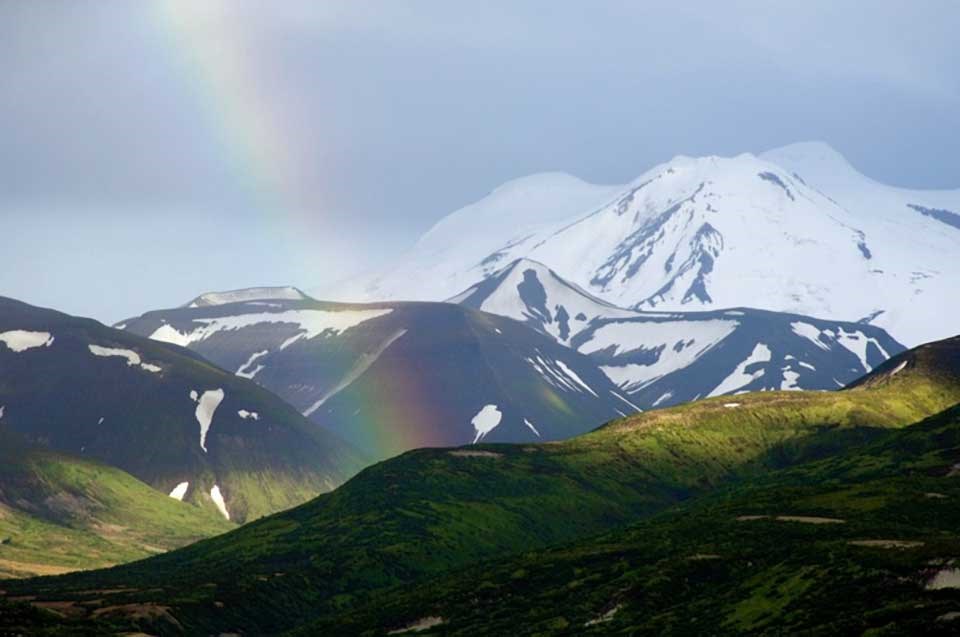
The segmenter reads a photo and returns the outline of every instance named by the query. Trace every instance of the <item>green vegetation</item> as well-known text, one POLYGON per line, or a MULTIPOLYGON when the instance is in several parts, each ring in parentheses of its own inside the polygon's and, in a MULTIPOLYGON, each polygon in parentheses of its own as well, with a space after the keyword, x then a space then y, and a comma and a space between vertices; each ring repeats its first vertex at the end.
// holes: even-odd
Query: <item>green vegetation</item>
POLYGON ((14 437, 0 433, 0 577, 19 577, 67 572, 72 570, 98 568, 154 555, 235 528, 219 515, 172 499, 118 469, 61 454, 28 448, 14 437))
POLYGON ((383 591, 363 604, 305 627, 297 634, 341 634, 374 635, 407 626, 424 617, 443 618, 431 635, 636 634, 954 634, 960 627, 960 537, 960 477, 953 468, 960 459, 960 405, 906 430, 889 432, 857 451, 775 472, 748 484, 734 484, 622 530, 557 548, 516 556, 419 585, 383 591), (951 587, 933 589, 938 573, 957 573, 951 587))
POLYGON ((171 553, 112 570, 2 585, 12 595, 31 594, 42 600, 85 605, 88 617, 105 608, 138 608, 106 612, 124 627, 158 633, 279 632, 308 623, 307 634, 379 632, 444 620, 429 630, 462 634, 571 633, 637 625, 652 632, 778 630, 780 625, 823 626, 844 631, 850 626, 884 627, 891 614, 865 623, 840 611, 855 589, 890 593, 891 604, 912 604, 923 590, 915 554, 927 559, 952 559, 957 514, 940 505, 960 496, 944 473, 952 464, 956 412, 903 431, 896 430, 960 403, 960 338, 896 356, 857 389, 834 393, 766 393, 708 400, 624 419, 569 442, 538 445, 484 445, 454 450, 417 450, 367 469, 339 489, 299 507, 171 553), (897 550, 849 544, 856 540, 924 541, 921 548, 897 550), (89 590, 123 589, 106 595, 89 590))

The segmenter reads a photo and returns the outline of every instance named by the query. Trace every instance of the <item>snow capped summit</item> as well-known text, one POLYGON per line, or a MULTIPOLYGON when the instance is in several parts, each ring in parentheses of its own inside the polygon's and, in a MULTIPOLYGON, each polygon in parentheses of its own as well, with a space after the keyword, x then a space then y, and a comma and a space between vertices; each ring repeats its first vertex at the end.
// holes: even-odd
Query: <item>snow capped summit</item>
POLYGON ((208 292, 197 297, 183 306, 189 308, 208 307, 240 302, 306 300, 311 298, 297 288, 289 286, 281 287, 258 287, 219 292, 208 292))
POLYGON ((868 180, 826 144, 813 142, 784 147, 759 156, 744 154, 733 157, 678 157, 649 171, 624 188, 593 186, 568 177, 540 177, 511 182, 484 199, 444 218, 406 254, 379 275, 356 286, 364 299, 447 299, 522 257, 542 263, 597 298, 622 307, 676 311, 742 306, 852 321, 871 320, 908 345, 945 336, 952 329, 942 321, 943 311, 957 309, 950 289, 960 273, 956 257, 960 244, 960 191, 920 192, 893 188, 868 180))
POLYGON ((486 197, 452 213, 433 226, 396 265, 396 269, 351 284, 336 295, 346 300, 441 300, 459 293, 478 279, 477 272, 489 274, 521 255, 522 249, 513 257, 514 250, 524 246, 530 247, 540 227, 558 223, 583 210, 592 210, 606 203, 624 187, 595 185, 563 173, 542 173, 510 181, 495 189, 486 197), (410 281, 420 281, 416 286, 410 281))
POLYGON ((759 155, 760 159, 775 164, 792 173, 795 177, 818 187, 825 187, 842 180, 848 180, 854 177, 865 180, 869 179, 854 168, 845 157, 824 141, 808 141, 795 143, 767 151, 759 155))
POLYGON ((616 307, 590 294, 578 286, 564 279, 543 264, 529 259, 517 259, 492 275, 453 298, 449 302, 515 319, 553 337, 561 342, 566 342, 586 323, 600 316, 630 315, 634 313, 616 307))

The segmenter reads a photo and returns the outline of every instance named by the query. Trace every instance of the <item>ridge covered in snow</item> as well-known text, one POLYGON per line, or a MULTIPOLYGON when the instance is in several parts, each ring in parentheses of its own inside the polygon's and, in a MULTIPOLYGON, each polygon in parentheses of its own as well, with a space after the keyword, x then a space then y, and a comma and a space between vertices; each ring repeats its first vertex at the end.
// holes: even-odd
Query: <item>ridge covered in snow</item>
POLYGON ((572 178, 531 178, 505 185, 486 198, 449 215, 426 233, 408 253, 376 275, 341 291, 343 298, 430 300, 448 299, 521 257, 545 264, 591 295, 621 307, 675 311, 744 306, 879 325, 908 345, 947 336, 951 329, 941 317, 960 309, 951 290, 960 273, 960 191, 914 191, 889 187, 862 176, 827 145, 814 143, 793 145, 756 156, 676 158, 645 173, 626 187, 592 187, 572 178))
POLYGON ((280 287, 254 287, 228 291, 204 293, 183 306, 188 308, 209 307, 241 302, 306 300, 311 298, 295 287, 288 286, 280 287))
MULTIPOLYGON (((752 390, 835 389, 859 377, 904 348, 880 328, 857 323, 829 321, 799 315, 744 308, 715 311, 677 312, 638 311, 619 308, 596 298, 540 263, 520 258, 450 300, 517 320, 592 358, 606 375, 642 408, 664 407, 700 397, 752 390)), ((540 359, 528 361, 548 377, 552 368, 540 359)))

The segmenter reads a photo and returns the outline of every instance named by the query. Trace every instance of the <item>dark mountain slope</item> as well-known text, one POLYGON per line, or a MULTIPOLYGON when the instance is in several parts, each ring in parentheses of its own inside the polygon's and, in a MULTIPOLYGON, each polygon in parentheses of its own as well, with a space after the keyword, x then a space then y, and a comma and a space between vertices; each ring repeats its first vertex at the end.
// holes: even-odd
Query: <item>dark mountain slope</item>
POLYGON ((190 351, 103 326, 93 321, 0 298, 0 423, 34 445, 99 461, 124 470, 163 492, 229 515, 231 520, 241 522, 296 505, 343 482, 361 466, 361 458, 338 438, 312 424, 281 400, 248 380, 226 373, 190 351))
POLYGON ((626 396, 586 357, 515 321, 443 303, 395 303, 356 305, 272 298, 151 312, 123 323, 126 331, 182 345, 278 394, 315 422, 378 459, 414 448, 432 446, 454 446, 475 442, 526 442, 562 439, 577 435, 613 418, 637 411, 626 396))

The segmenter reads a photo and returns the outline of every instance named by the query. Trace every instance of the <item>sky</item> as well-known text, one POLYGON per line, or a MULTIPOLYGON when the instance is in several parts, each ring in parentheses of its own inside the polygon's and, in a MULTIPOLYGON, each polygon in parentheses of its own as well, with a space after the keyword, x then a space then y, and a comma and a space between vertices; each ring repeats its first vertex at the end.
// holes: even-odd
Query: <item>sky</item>
POLYGON ((185 302, 204 291, 286 283, 321 292, 402 252, 437 220, 513 178, 544 171, 564 171, 596 183, 624 183, 673 156, 758 152, 797 141, 824 140, 862 172, 886 183, 915 188, 960 188, 960 4, 949 0, 858 3, 810 0, 806 2, 504 1, 203 1, 164 2, 4 0, 0 5, 0 231, 5 267, 0 269, 0 294, 108 322, 185 302))

